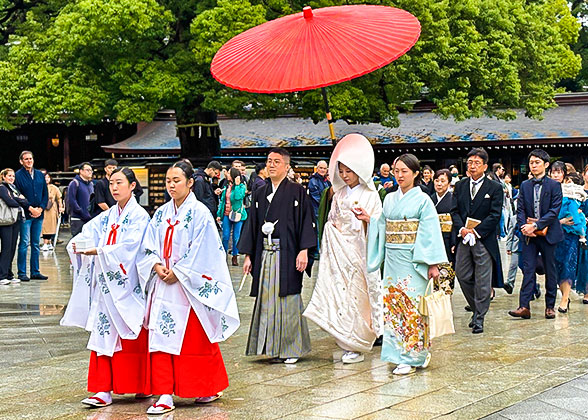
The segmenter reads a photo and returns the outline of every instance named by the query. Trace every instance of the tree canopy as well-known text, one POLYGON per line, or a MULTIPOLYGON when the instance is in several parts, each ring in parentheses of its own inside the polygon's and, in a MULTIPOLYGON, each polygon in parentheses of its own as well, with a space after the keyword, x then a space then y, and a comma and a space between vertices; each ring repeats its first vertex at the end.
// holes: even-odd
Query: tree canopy
MULTIPOLYGON (((200 113, 210 111, 247 117, 268 117, 286 113, 297 113, 317 121, 325 117, 319 91, 275 95, 248 94, 224 87, 211 78, 209 65, 218 48, 236 34, 265 21, 298 11, 307 3, 314 8, 362 2, 321 0, 307 2, 283 0, 22 0, 15 1, 0 0, 0 128, 9 129, 31 118, 37 121, 95 123, 106 117, 123 122, 150 121, 161 107, 176 109, 179 122, 195 121, 200 113)), ((410 109, 415 100, 425 99, 433 102, 439 115, 459 120, 485 115, 514 118, 514 109, 522 107, 530 117, 540 118, 542 112, 555 105, 552 99, 561 80, 576 78, 582 68, 581 55, 586 57, 586 47, 575 50, 581 25, 576 17, 586 13, 583 0, 578 2, 573 16, 565 0, 384 0, 368 2, 402 8, 415 15, 422 24, 421 38, 409 53, 384 68, 357 79, 329 88, 333 117, 351 122, 378 122, 392 126, 398 124, 398 112, 410 109)))

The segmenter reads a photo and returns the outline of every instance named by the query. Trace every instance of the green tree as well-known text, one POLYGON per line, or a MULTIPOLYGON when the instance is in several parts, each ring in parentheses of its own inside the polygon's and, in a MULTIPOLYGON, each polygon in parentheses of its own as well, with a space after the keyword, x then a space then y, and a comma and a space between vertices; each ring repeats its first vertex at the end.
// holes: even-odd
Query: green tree
POLYGON ((570 91, 582 91, 588 89, 588 3, 584 0, 575 0, 570 2, 570 7, 572 15, 576 17, 582 26, 579 34, 578 41, 574 44, 572 48, 575 53, 581 56, 582 60, 582 68, 576 77, 572 79, 567 79, 561 82, 561 86, 570 91))
MULTIPOLYGON (((217 49, 233 36, 264 21, 301 10, 306 2, 283 0, 38 0, 0 1, 0 35, 4 41, 0 49, 0 128, 9 129, 29 118, 39 121, 95 123, 106 117, 125 122, 150 121, 161 107, 176 109, 179 124, 201 123, 214 124, 217 112, 248 117, 266 117, 293 112, 319 120, 325 116, 319 91, 274 95, 249 94, 224 87, 211 78, 209 65, 217 49)), ((421 38, 412 50, 391 65, 365 76, 330 88, 331 107, 335 118, 359 123, 375 121, 392 126, 398 124, 398 113, 411 107, 415 100, 428 99, 436 104, 439 115, 460 120, 485 114, 512 119, 515 108, 524 108, 529 116, 539 118, 544 110, 554 106, 553 98, 557 83, 566 78, 574 78, 581 67, 580 56, 569 47, 577 41, 580 24, 571 13, 565 0, 385 0, 373 3, 403 8, 418 17, 422 26, 421 38)), ((310 2, 312 8, 362 2, 319 0, 310 2)), ((185 129, 180 136, 184 149, 193 135, 208 137, 207 130, 194 135, 185 129)))

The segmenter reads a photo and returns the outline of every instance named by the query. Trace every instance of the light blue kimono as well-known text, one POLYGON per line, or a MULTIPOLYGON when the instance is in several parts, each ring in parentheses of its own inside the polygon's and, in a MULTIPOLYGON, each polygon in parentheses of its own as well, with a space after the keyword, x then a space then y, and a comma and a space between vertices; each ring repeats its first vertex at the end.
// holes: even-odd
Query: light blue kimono
POLYGON ((369 226, 368 241, 368 271, 376 271, 385 260, 383 281, 384 291, 384 339, 381 354, 382 360, 398 364, 407 364, 413 366, 420 366, 425 362, 430 344, 426 333, 426 322, 417 311, 419 298, 424 294, 428 281, 428 266, 447 262, 438 215, 432 199, 416 186, 403 195, 400 190, 386 196, 382 214, 378 219, 372 219, 369 226), (386 243, 386 220, 405 220, 418 218, 419 222, 415 243, 410 244, 400 244, 386 243))

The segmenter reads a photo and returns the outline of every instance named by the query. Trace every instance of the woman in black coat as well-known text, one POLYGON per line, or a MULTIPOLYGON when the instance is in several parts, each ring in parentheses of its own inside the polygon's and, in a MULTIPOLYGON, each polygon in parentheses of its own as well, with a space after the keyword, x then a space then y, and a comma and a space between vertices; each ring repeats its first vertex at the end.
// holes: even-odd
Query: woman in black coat
POLYGON ((28 211, 30 205, 26 199, 21 195, 14 184, 15 176, 14 170, 8 168, 0 171, 0 199, 4 201, 9 208, 22 208, 18 213, 17 221, 11 225, 0 226, 0 239, 1 243, 0 250, 0 285, 6 285, 12 283, 20 283, 19 279, 15 278, 11 268, 16 250, 16 246, 21 224, 24 217, 24 211, 28 211))
MULTIPOLYGON (((436 171, 433 178, 434 190, 430 195, 436 207, 438 214, 450 214, 452 206, 452 194, 449 190, 451 175, 448 169, 443 169, 436 171)), ((456 236, 453 229, 449 227, 449 223, 442 224, 442 233, 447 256, 450 263, 454 264, 455 260, 455 248, 456 236)), ((451 222, 451 216, 447 217, 451 222)))

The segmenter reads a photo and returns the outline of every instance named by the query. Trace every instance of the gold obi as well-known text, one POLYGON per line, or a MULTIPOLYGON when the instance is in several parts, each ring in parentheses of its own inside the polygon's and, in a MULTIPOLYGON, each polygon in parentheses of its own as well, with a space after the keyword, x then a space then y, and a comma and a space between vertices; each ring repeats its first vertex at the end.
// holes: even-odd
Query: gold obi
POLYGON ((452 230, 452 225, 453 225, 451 216, 448 212, 443 214, 439 214, 439 219, 442 233, 443 232, 451 232, 452 230))
POLYGON ((416 237, 419 225, 419 219, 395 220, 390 220, 386 219, 386 243, 395 244, 414 244, 416 240, 416 237))

